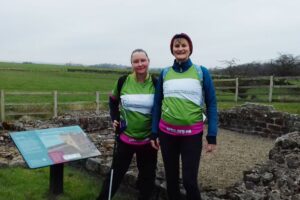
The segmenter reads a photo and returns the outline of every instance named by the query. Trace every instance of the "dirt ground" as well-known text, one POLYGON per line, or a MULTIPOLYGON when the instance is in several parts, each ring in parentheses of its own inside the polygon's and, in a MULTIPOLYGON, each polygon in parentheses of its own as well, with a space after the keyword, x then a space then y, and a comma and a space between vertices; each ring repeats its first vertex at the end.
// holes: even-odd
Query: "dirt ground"
POLYGON ((243 178, 243 171, 251 168, 255 166, 255 164, 260 164, 264 162, 268 159, 268 153, 275 143, 275 139, 265 138, 259 136, 243 134, 230 131, 223 129, 219 129, 217 140, 217 150, 213 153, 206 153, 203 151, 200 163, 199 180, 200 185, 205 188, 218 189, 222 189, 231 186, 235 183, 243 178))
POLYGON ((217 146, 217 150, 214 154, 203 153, 200 163, 200 170, 199 181, 204 188, 210 186, 213 188, 224 188, 232 185, 243 177, 243 171, 251 168, 255 166, 255 164, 260 164, 267 160, 269 151, 274 146, 275 140, 268 138, 264 138, 259 136, 243 134, 230 131, 222 129, 219 129, 217 140, 218 144, 217 146))

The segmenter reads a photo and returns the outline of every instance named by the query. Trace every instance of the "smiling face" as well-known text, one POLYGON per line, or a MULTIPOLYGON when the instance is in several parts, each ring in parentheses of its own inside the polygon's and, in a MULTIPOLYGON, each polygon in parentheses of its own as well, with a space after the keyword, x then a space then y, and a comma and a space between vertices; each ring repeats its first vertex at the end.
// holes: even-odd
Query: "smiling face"
POLYGON ((190 47, 188 41, 184 38, 177 38, 179 39, 175 39, 173 44, 172 51, 173 49, 173 54, 178 62, 182 62, 187 60, 189 57, 191 52, 190 51, 190 47))
POLYGON ((150 61, 145 52, 139 51, 135 52, 134 52, 131 57, 131 61, 133 69, 134 72, 138 75, 144 75, 148 73, 148 69, 150 61))

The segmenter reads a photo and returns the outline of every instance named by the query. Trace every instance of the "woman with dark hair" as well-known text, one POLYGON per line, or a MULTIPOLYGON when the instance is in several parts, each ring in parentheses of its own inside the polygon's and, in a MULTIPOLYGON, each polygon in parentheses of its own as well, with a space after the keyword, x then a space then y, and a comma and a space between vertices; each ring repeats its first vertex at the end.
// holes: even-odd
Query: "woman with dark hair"
POLYGON ((208 126, 206 152, 213 152, 216 146, 217 126, 217 108, 215 91, 211 77, 208 71, 205 67, 193 64, 190 57, 193 51, 193 45, 190 38, 187 34, 181 33, 173 36, 171 40, 170 47, 171 52, 175 58, 173 66, 163 69, 158 80, 154 101, 154 107, 152 129, 151 145, 157 149, 161 148, 164 165, 167 184, 167 191, 169 200, 176 200, 180 199, 179 179, 180 157, 182 164, 182 171, 183 185, 186 191, 186 198, 189 200, 200 200, 201 196, 198 186, 198 173, 200 160, 202 149, 202 139, 205 119, 204 114, 205 104, 208 126))
POLYGON ((103 184, 98 200, 107 200, 110 195, 110 186, 111 188, 111 197, 115 194, 123 178, 129 167, 134 154, 136 155, 137 167, 139 172, 138 174, 137 187, 139 191, 138 200, 148 200, 152 195, 154 190, 156 173, 157 154, 157 150, 151 147, 150 141, 153 103, 156 79, 152 76, 149 75, 148 70, 150 61, 146 52, 141 49, 135 49, 131 55, 131 61, 133 73, 126 76, 122 76, 116 83, 111 95, 109 99, 110 113, 114 128, 120 128, 120 133, 117 138, 116 153, 113 158, 113 174, 111 177, 111 172, 107 174, 107 176, 103 184))

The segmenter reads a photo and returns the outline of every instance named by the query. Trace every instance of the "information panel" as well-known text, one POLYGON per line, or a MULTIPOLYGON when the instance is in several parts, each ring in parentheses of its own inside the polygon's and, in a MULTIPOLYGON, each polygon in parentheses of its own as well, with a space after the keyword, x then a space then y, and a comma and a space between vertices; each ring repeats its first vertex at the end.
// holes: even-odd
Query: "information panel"
POLYGON ((23 157, 26 162, 30 168, 37 168, 76 160, 83 159, 100 155, 100 153, 93 143, 89 139, 87 136, 79 126, 68 126, 70 127, 53 128, 28 131, 15 132, 11 132, 10 135, 23 157))

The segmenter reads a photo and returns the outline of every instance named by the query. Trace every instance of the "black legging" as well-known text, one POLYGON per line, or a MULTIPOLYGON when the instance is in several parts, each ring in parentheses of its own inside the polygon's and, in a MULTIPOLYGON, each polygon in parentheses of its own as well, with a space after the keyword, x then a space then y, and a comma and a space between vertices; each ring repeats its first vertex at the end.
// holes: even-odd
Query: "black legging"
POLYGON ((201 198, 197 180, 201 153, 202 151, 202 133, 196 135, 188 136, 174 136, 161 132, 159 137, 161 148, 162 155, 164 163, 167 185, 167 191, 169 200, 177 200, 181 199, 180 195, 179 184, 179 158, 181 155, 182 165, 182 169, 183 185, 186 191, 186 200, 200 200, 201 198))
MULTIPOLYGON (((115 158, 113 180, 111 197, 113 197, 122 181, 123 178, 129 167, 134 154, 136 154, 137 167, 139 172, 138 177, 137 183, 137 187, 139 191, 139 195, 138 200, 146 200, 150 198, 154 190, 155 184, 156 171, 157 157, 157 151, 153 148, 152 148, 150 144, 139 146, 129 145, 121 141, 118 141, 118 145, 117 152, 115 158)), ((110 175, 110 171, 107 175, 102 187, 101 192, 97 200, 107 200, 109 193, 110 175)))

